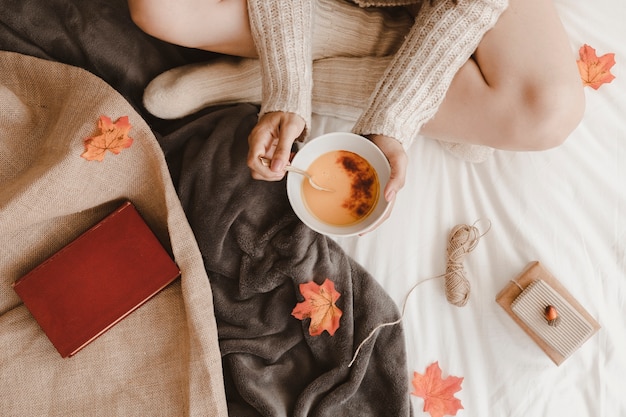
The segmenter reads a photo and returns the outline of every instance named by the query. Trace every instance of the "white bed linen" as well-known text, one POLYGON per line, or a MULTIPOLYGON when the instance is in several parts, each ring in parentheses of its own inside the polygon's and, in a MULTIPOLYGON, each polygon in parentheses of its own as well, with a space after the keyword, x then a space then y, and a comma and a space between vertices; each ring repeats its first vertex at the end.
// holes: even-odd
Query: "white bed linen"
MULTIPOLYGON (((596 48, 598 56, 613 51, 617 62, 611 71, 617 78, 597 91, 585 86, 587 105, 584 119, 565 144, 556 149, 535 153, 497 152, 483 164, 462 163, 431 139, 416 140, 409 152, 410 164, 405 189, 399 194, 392 217, 377 230, 362 237, 336 239, 346 251, 369 270, 400 306, 414 283, 445 271, 445 254, 448 231, 458 223, 472 224, 479 219, 489 219, 492 228, 463 262, 473 289, 467 306, 457 308, 446 301, 442 279, 422 283, 409 298, 404 323, 410 373, 423 373, 429 364, 438 360, 444 376, 452 375, 465 378, 457 395, 464 407, 456 416, 537 417, 541 416, 598 417, 626 416, 626 275, 626 24, 626 2, 622 0, 597 0, 592 2, 557 0, 556 5, 571 40, 574 60, 584 43, 596 48), (527 265, 536 259, 542 262, 603 327, 559 367, 554 364, 495 301, 496 294, 527 265)), ((351 129, 351 122, 315 115, 311 135, 351 129)), ((424 415, 422 398, 412 397, 416 416, 424 415)))

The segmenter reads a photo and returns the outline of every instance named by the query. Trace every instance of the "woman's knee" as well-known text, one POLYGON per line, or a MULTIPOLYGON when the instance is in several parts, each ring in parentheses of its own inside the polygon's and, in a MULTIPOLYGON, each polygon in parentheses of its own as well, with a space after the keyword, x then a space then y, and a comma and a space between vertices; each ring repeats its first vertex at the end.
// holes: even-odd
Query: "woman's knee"
POLYGON ((585 106, 584 92, 582 87, 582 83, 578 82, 574 84, 566 84, 554 85, 548 88, 544 88, 542 94, 541 103, 535 108, 536 116, 541 122, 541 127, 537 133, 537 142, 536 146, 540 149, 547 149, 559 146, 568 139, 570 135, 579 124, 583 117, 585 106))
POLYGON ((508 124, 510 128, 509 134, 505 136, 507 143, 504 147, 523 150, 545 150, 559 146, 564 143, 580 122, 583 116, 585 105, 584 93, 581 82, 573 83, 554 82, 549 84, 527 86, 518 93, 518 101, 512 105, 517 110, 508 112, 505 117, 509 119, 508 124))

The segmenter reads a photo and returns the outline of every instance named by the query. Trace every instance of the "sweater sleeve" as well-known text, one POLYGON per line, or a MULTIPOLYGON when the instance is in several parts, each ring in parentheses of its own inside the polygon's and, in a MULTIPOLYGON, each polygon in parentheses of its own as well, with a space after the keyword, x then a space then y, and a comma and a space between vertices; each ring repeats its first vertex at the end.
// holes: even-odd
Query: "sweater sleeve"
POLYGON ((441 0, 431 5, 429 1, 424 1, 423 5, 416 17, 415 23, 374 90, 370 97, 368 105, 354 126, 353 131, 359 134, 380 134, 395 138, 408 148, 424 124, 434 116, 444 98, 455 74, 474 52, 485 33, 494 26, 497 20, 508 4, 508 0, 459 0, 456 5, 452 0, 441 0))
POLYGON ((313 8, 313 0, 248 0, 248 11, 252 34, 259 57, 261 66, 262 88, 262 97, 260 115, 275 111, 291 112, 300 116, 306 121, 306 128, 310 127, 311 114, 312 70, 311 48, 313 8))

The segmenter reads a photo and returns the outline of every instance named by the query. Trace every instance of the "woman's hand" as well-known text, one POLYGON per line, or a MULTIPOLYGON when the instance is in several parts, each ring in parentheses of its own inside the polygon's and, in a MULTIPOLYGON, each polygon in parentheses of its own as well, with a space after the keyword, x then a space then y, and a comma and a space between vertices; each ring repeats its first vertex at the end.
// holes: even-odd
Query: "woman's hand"
POLYGON ((303 118, 293 113, 276 111, 264 114, 253 129, 248 137, 249 149, 247 163, 253 178, 268 181, 277 181, 283 178, 285 174, 284 168, 289 162, 292 146, 295 140, 302 136, 305 126, 305 122, 303 118), (271 167, 266 167, 260 161, 259 157, 265 157, 272 160, 271 167))
POLYGON ((408 163, 408 157, 401 143, 395 139, 384 135, 370 135, 369 138, 380 148, 387 158, 390 164, 391 170, 390 178, 383 192, 385 200, 389 202, 391 206, 383 218, 376 223, 368 232, 374 230, 390 216, 397 194, 404 187, 406 176, 406 171, 408 163))

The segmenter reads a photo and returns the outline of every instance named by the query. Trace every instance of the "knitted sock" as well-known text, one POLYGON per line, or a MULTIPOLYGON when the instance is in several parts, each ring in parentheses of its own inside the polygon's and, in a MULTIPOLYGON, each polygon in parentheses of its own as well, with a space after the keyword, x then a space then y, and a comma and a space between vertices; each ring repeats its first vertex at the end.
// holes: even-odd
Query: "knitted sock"
POLYGON ((261 99, 261 85, 260 66, 258 60, 233 58, 227 57, 206 63, 186 65, 172 69, 161 74, 151 81, 145 89, 143 100, 146 108, 151 114, 164 119, 174 119, 183 117, 215 104, 225 104, 239 102, 248 102, 259 103, 261 99))
POLYGON ((391 60, 391 57, 336 57, 317 60, 313 64, 313 74, 314 86, 312 94, 312 111, 317 114, 338 117, 350 121, 356 121, 362 112, 380 77, 391 60))
MULTIPOLYGON (((156 77, 147 87, 144 94, 144 105, 151 114, 164 119, 172 119, 184 117, 212 105, 245 102, 261 104, 261 83, 260 62, 255 59, 240 59, 225 57, 217 60, 201 64, 192 64, 172 69, 156 77)), ((323 59, 314 62, 313 69, 314 88, 312 98, 312 109, 315 113, 337 117, 352 121, 356 120, 362 111, 362 107, 376 84, 377 79, 384 70, 390 59, 370 57, 356 58, 339 57, 323 59)))
POLYGON ((348 56, 355 57, 391 55, 397 51, 413 24, 414 19, 407 9, 397 7, 391 8, 360 7, 351 2, 343 0, 316 0, 315 5, 312 52, 314 60, 331 57, 348 56))

